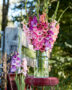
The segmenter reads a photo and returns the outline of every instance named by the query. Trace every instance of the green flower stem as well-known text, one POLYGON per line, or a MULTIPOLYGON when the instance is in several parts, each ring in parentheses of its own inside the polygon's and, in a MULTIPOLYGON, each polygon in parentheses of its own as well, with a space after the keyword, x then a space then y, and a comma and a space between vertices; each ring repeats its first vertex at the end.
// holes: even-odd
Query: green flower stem
POLYGON ((16 74, 15 80, 17 87, 17 89, 20 90, 24 90, 25 88, 25 81, 24 83, 25 78, 24 75, 20 74, 19 77, 17 73, 16 74))
POLYGON ((46 54, 46 52, 42 52, 38 50, 39 51, 36 51, 37 64, 37 66, 35 70, 35 75, 40 77, 41 75, 41 77, 48 76, 48 68, 46 64, 46 60, 48 62, 46 54))
POLYGON ((69 7, 67 7, 62 13, 59 18, 58 20, 58 24, 59 23, 63 15, 67 10, 69 7))
POLYGON ((26 5, 27 7, 27 0, 25 2, 25 9, 27 17, 27 22, 28 20, 28 16, 27 9, 26 5))
POLYGON ((38 68, 40 72, 44 67, 44 60, 42 54, 44 54, 40 51, 37 51, 37 56, 38 68))
POLYGON ((40 4, 40 0, 38 0, 38 1, 37 5, 38 3, 37 10, 37 16, 39 22, 39 16, 40 4))
POLYGON ((44 0, 44 3, 43 12, 47 13, 46 14, 46 20, 48 20, 48 13, 49 9, 48 9, 50 1, 51 0, 44 0))
POLYGON ((58 0, 56 9, 52 18, 54 21, 56 19, 57 13, 59 6, 60 1, 58 0))

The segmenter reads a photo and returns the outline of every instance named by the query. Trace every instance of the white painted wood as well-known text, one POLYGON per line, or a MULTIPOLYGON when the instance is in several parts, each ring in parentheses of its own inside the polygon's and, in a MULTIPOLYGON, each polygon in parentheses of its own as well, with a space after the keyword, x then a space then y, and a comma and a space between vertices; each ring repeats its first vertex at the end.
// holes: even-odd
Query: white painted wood
POLYGON ((0 34, 3 34, 3 31, 0 31, 0 34))
POLYGON ((0 48, 0 51, 2 51, 2 48, 0 48))
POLYGON ((5 51, 8 55, 12 52, 16 51, 20 51, 19 52, 21 58, 21 51, 22 46, 21 42, 22 44, 21 39, 21 35, 22 33, 20 28, 11 27, 7 27, 5 30, 5 51))
POLYGON ((1 47, 0 48, 1 56, 2 58, 2 54, 3 46, 3 31, 0 31, 1 37, 1 47))
POLYGON ((18 28, 19 32, 18 30, 18 50, 21 57, 22 59, 22 29, 20 28, 18 28))

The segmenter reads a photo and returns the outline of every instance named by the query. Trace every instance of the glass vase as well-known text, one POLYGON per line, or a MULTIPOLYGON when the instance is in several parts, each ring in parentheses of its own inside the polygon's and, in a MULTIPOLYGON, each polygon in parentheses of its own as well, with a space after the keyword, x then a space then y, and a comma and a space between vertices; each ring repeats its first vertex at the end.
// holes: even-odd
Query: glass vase
POLYGON ((48 65, 48 61, 47 52, 42 52, 38 50, 37 52, 36 50, 36 57, 34 71, 34 76, 37 77, 44 77, 42 78, 47 77, 49 76, 48 65))

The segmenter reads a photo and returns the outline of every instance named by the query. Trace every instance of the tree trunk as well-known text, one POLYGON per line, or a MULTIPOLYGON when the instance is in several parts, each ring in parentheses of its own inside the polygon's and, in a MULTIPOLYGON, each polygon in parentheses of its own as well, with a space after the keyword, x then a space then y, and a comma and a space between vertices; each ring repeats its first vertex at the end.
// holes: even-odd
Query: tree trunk
POLYGON ((2 14, 2 31, 4 31, 4 35, 3 44, 3 52, 4 54, 5 44, 5 29, 7 25, 8 21, 8 16, 7 18, 8 14, 9 4, 9 0, 3 0, 3 1, 2 14))
POLYGON ((2 31, 4 31, 6 26, 7 26, 8 18, 7 19, 8 14, 9 4, 9 0, 7 0, 7 3, 5 3, 5 0, 3 0, 3 4, 2 11, 2 31))

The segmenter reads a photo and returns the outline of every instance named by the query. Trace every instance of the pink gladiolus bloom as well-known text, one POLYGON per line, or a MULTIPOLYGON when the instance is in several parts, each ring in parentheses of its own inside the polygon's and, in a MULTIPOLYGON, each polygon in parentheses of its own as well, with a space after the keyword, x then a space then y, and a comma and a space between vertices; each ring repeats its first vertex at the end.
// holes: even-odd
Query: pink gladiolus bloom
POLYGON ((57 23, 57 21, 55 20, 51 22, 50 25, 50 26, 55 27, 57 23))
POLYGON ((34 48, 35 50, 39 50, 40 48, 38 43, 36 47, 35 45, 34 48))
POLYGON ((27 70, 27 61, 24 57, 22 60, 22 72, 24 75, 25 76, 26 76, 28 68, 27 70))
POLYGON ((45 39, 47 36, 47 32, 43 31, 42 37, 43 36, 45 39))
POLYGON ((43 28, 41 23, 38 23, 37 26, 38 30, 42 30, 43 28))
POLYGON ((34 45, 34 49, 36 50, 40 50, 38 49, 42 48, 43 44, 43 40, 42 42, 34 41, 36 42, 32 45, 34 45))
POLYGON ((41 16, 40 14, 40 18, 39 21, 44 23, 45 21, 46 14, 44 12, 41 16))
POLYGON ((60 27, 58 23, 56 26, 56 27, 58 31, 60 27))
POLYGON ((32 34, 32 39, 37 39, 38 37, 38 36, 34 31, 32 34))
POLYGON ((42 35, 44 33, 40 30, 36 30, 35 33, 38 35, 42 35))
POLYGON ((39 21, 38 23, 37 18, 36 16, 30 17, 29 18, 28 26, 23 24, 25 26, 23 26, 25 34, 26 34, 28 42, 33 45, 34 50, 39 50, 43 52, 44 51, 49 49, 51 51, 53 47, 54 43, 56 40, 57 36, 59 32, 59 23, 58 25, 56 20, 51 21, 50 24, 47 20, 46 22, 46 13, 43 13, 41 16, 40 14, 39 21))
POLYGON ((57 35, 54 35, 53 37, 54 43, 56 41, 57 35))
POLYGON ((36 40, 39 42, 43 42, 43 39, 45 39, 41 36, 39 36, 36 40))
POLYGON ((45 51, 45 46, 44 44, 42 48, 40 48, 40 51, 43 52, 45 51))

